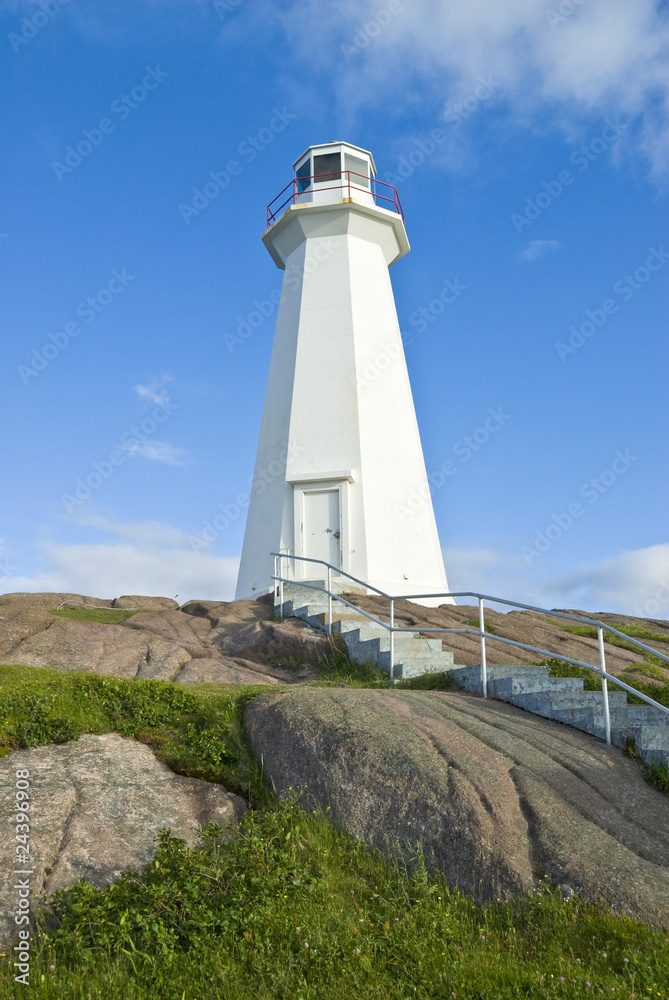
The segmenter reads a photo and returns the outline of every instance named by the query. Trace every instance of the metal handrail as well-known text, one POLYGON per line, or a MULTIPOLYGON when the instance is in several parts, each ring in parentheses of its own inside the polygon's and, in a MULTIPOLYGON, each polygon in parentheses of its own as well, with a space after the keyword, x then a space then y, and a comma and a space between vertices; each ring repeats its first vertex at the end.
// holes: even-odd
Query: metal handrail
MULTIPOLYGON (((295 204, 300 196, 314 190, 319 193, 330 190, 347 190, 349 200, 351 196, 351 191, 358 191, 372 196, 376 205, 378 200, 391 204, 393 208, 387 208, 404 219, 404 214, 397 190, 393 185, 350 170, 341 170, 340 175, 340 182, 324 187, 325 180, 319 181, 318 178, 332 179, 333 172, 307 176, 300 178, 294 177, 267 206, 267 229, 275 222, 285 207, 290 204, 295 204), (364 179, 365 184, 356 184, 351 177, 364 179), (278 206, 274 204, 289 191, 291 191, 278 206), (309 182, 306 188, 300 188, 300 183, 309 182), (382 193, 379 188, 388 189, 388 194, 382 193), (314 188, 312 182, 318 182, 318 187, 314 188)), ((386 204, 379 206, 386 209, 386 204)))
POLYGON ((614 634, 669 663, 669 657, 603 622, 563 612, 554 611, 475 592, 448 592, 406 595, 391 595, 323 560, 297 556, 286 553, 271 553, 274 560, 274 574, 271 579, 279 583, 280 605, 283 613, 284 598, 283 585, 297 583, 301 587, 318 591, 328 596, 328 635, 332 634, 332 602, 334 598, 390 632, 390 680, 394 683, 394 636, 395 632, 446 633, 479 635, 481 644, 481 682, 483 698, 487 698, 487 670, 486 639, 515 646, 550 657, 554 657, 599 674, 601 678, 606 742, 611 745, 610 716, 608 698, 608 680, 669 716, 669 707, 660 704, 606 671, 605 655, 603 634, 605 630, 614 634), (504 638, 485 632, 483 600, 580 622, 596 627, 597 631, 599 662, 598 666, 515 640, 504 638), (402 600, 464 596, 477 598, 479 607, 479 629, 400 627, 394 624, 394 600, 402 600), (344 576, 390 601, 390 624, 386 623, 332 591, 332 572, 340 576, 344 576), (294 560, 320 565, 327 569, 327 587, 322 587, 302 581, 296 581, 281 575, 283 559, 294 560))

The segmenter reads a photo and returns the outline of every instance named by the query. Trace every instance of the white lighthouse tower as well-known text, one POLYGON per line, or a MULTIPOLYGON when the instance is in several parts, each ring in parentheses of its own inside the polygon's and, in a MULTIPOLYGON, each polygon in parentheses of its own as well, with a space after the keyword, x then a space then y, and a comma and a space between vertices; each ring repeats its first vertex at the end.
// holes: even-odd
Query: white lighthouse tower
MULTIPOLYGON (((393 595, 447 591, 447 585, 388 268, 409 251, 401 207, 394 187, 376 181, 374 161, 370 152, 341 141, 311 147, 294 163, 295 177, 268 208, 268 228, 261 238, 284 276, 237 587, 237 599, 260 596, 272 590, 273 552, 320 559, 393 595)), ((324 579, 324 567, 290 560, 294 579, 324 579)))

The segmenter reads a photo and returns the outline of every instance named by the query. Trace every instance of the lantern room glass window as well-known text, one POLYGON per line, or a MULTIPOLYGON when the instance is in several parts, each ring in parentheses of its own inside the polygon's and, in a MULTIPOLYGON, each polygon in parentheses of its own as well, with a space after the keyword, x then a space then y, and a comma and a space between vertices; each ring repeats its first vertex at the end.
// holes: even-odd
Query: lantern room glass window
POLYGON ((347 177, 350 181, 351 186, 369 188, 368 164, 367 161, 345 152, 344 159, 344 169, 350 173, 347 177))
POLYGON ((341 178, 341 156, 340 152, 314 155, 314 174, 316 183, 320 183, 338 180, 341 178))
POLYGON ((297 188, 300 193, 308 189, 311 185, 311 181, 310 177, 311 173, 311 159, 309 156, 304 163, 296 169, 297 188))

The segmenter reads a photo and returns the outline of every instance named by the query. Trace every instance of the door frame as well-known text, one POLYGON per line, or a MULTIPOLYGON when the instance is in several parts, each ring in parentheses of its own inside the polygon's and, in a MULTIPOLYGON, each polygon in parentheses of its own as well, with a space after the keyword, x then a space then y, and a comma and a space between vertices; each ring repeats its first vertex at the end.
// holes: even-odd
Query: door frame
MULTIPOLYGON (((293 482, 294 508, 294 553, 299 556, 306 556, 306 551, 304 527, 305 513, 305 495, 315 493, 338 491, 339 496, 340 565, 339 570, 348 571, 350 539, 349 538, 348 526, 349 502, 348 489, 349 483, 347 479, 340 480, 324 479, 319 481, 293 482)), ((300 575, 302 579, 315 579, 316 567, 302 562, 300 575)), ((326 574, 325 567, 322 574, 326 574)), ((296 577, 298 571, 296 566, 296 577)))

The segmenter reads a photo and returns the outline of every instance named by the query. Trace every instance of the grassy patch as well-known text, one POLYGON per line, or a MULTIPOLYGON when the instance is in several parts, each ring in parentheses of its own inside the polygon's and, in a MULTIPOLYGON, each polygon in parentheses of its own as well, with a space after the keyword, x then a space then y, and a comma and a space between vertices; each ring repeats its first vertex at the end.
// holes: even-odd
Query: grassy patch
MULTIPOLYGON (((104 890, 82 883, 57 896, 55 906, 61 926, 39 939, 31 970, 31 994, 41 1000, 86 1000, 101 995, 107 1000, 194 1000, 256 998, 260 1000, 401 1000, 405 998, 483 1000, 558 996, 567 1000, 598 995, 666 995, 668 954, 666 934, 554 893, 546 888, 513 901, 480 907, 426 872, 419 851, 409 874, 335 829, 322 814, 286 801, 275 811, 249 814, 239 839, 221 843, 213 826, 203 847, 190 849, 163 833, 155 860, 139 875, 126 874, 104 890)), ((5 974, 8 993, 11 985, 9 968, 5 974)))
MULTIPOLYGON (((487 623, 484 618, 484 632, 492 634, 497 634, 497 628, 487 623)), ((480 626, 479 618, 472 618, 466 622, 467 625, 478 630, 479 630, 480 626)))
POLYGON ((374 688, 387 688, 389 684, 389 676, 374 662, 358 663, 352 660, 342 651, 333 648, 332 654, 315 665, 316 685, 374 688))
MULTIPOLYGON (((635 653, 643 658, 643 662, 659 668, 668 669, 669 665, 659 657, 639 649, 619 636, 609 633, 605 630, 603 634, 605 643, 611 645, 628 650, 635 653)), ((669 642, 666 636, 651 631, 639 626, 629 626, 621 627, 615 626, 621 631, 633 638, 637 638, 641 641, 654 641, 669 642)), ((593 627, 584 625, 559 625, 563 630, 575 635, 597 640, 597 629, 593 627)))
MULTIPOLYGON (((344 652, 334 651, 331 657, 321 661, 316 667, 317 680, 314 686, 341 686, 363 688, 377 688, 388 689, 391 685, 389 675, 373 662, 360 663, 350 660, 344 652)), ((392 685, 394 689, 429 690, 460 690, 451 672, 445 671, 431 671, 417 677, 397 680, 392 685)))
MULTIPOLYGON (((620 675, 621 679, 660 704, 669 706, 669 683, 662 678, 662 683, 655 684, 641 681, 634 677, 635 672, 648 672, 653 669, 650 665, 641 664, 629 668, 620 675)), ((601 692, 601 678, 593 672, 558 659, 547 659, 541 664, 549 667, 549 676, 583 678, 585 690, 601 692)), ((645 779, 661 791, 669 793, 669 768, 664 764, 642 761, 635 749, 634 739, 626 742, 627 752, 638 759, 643 767, 645 779)), ((640 699, 627 692, 628 704, 646 704, 640 699)), ((609 690, 623 690, 610 683, 609 690)))
POLYGON ((119 624, 136 614, 141 612, 131 610, 104 608, 65 607, 51 612, 58 617, 74 621, 99 623, 104 624, 119 624))
POLYGON ((0 666, 0 752, 2 756, 14 749, 78 739, 82 733, 116 732, 148 744, 177 773, 219 782, 257 804, 267 802, 267 792, 245 742, 241 722, 244 707, 256 694, 268 688, 231 685, 211 685, 196 691, 162 681, 130 680, 79 673, 66 673, 19 666, 0 666))
MULTIPOLYGON (((102 890, 82 881, 53 899, 53 920, 34 941, 29 994, 39 1000, 190 1000, 363 1000, 514 1000, 522 997, 580 999, 601 992, 616 996, 667 995, 669 956, 666 934, 552 891, 548 886, 514 900, 481 907, 427 872, 419 849, 403 868, 341 832, 304 797, 276 804, 246 747, 240 718, 245 705, 266 687, 195 685, 187 689, 159 681, 123 680, 21 667, 0 667, 0 744, 6 749, 74 738, 81 732, 117 732, 144 740, 176 771, 218 781, 250 798, 256 808, 247 815, 240 838, 223 842, 215 825, 208 829, 202 845, 191 849, 165 831, 159 836, 156 857, 141 873, 126 873, 102 890)), ((19 997, 10 954, 0 961, 0 998, 19 997)), ((359 666, 339 661, 329 667, 355 684, 371 678, 346 674, 359 666)), ((407 687, 426 685, 424 677, 402 684, 407 687)))

